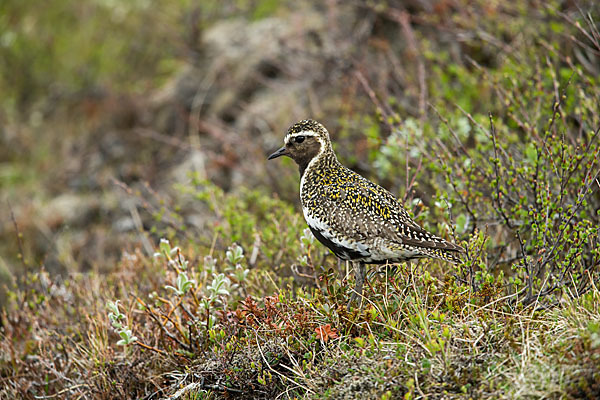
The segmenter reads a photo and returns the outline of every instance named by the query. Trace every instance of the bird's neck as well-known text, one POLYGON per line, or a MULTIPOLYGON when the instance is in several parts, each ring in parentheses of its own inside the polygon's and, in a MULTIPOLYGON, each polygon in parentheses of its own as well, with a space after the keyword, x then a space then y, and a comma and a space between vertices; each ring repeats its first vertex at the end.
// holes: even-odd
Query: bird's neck
POLYGON ((335 167, 340 165, 338 160, 333 151, 326 151, 308 160, 302 160, 298 163, 301 179, 306 174, 311 174, 315 171, 321 171, 321 173, 327 170, 335 167))

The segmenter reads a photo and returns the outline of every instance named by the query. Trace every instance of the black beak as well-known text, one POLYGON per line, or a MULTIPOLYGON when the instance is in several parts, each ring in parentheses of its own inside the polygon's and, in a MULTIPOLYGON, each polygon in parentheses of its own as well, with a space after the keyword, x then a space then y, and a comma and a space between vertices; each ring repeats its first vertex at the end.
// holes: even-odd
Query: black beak
POLYGON ((282 147, 268 157, 268 161, 269 160, 285 155, 289 155, 288 154, 286 150, 286 146, 282 147))

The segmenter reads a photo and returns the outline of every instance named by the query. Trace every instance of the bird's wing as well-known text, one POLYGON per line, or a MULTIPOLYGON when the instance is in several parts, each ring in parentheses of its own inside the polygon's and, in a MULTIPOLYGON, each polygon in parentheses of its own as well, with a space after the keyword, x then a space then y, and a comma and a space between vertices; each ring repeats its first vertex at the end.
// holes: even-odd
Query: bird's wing
POLYGON ((321 202, 329 209, 329 224, 343 235, 359 241, 367 239, 380 238, 387 241, 416 247, 440 249, 459 252, 463 251, 462 247, 449 242, 426 231, 410 218, 409 214, 390 192, 380 186, 361 177, 359 179, 341 184, 324 185, 321 202))

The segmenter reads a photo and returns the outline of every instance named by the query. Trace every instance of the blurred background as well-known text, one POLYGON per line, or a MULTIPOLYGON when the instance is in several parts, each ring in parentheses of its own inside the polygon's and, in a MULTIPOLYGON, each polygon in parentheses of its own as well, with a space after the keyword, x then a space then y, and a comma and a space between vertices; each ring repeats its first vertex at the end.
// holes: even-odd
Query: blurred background
MULTIPOLYGON (((444 143, 453 133, 467 149, 476 148, 482 135, 476 124, 488 125, 488 111, 499 118, 499 137, 506 142, 527 142, 528 129, 536 129, 536 118, 552 110, 559 84, 578 79, 587 99, 575 125, 587 132, 596 128, 599 95, 593 89, 600 72, 599 54, 594 45, 594 26, 583 21, 599 21, 597 1, 522 1, 412 0, 397 1, 179 0, 56 0, 52 1, 3 0, 0 5, 0 274, 4 285, 29 270, 44 268, 58 277, 85 271, 113 272, 124 253, 140 249, 149 255, 160 237, 176 237, 226 248, 212 231, 227 218, 200 197, 228 194, 243 207, 252 208, 258 196, 281 199, 298 207, 298 172, 290 160, 266 163, 266 154, 280 146, 287 127, 301 118, 319 119, 330 131, 340 158, 349 167, 377 181, 402 198, 424 224, 442 214, 451 222, 440 196, 450 188, 443 176, 430 168, 437 158, 435 143, 444 143), (202 188, 203 195, 190 194, 189 187, 202 188)), ((232 237, 249 247, 262 239, 259 231, 232 237)), ((459 234, 475 228, 468 218, 457 210, 459 234)))
POLYGON ((0 0, 0 398, 153 399, 157 398, 482 399, 599 399, 600 387, 600 0, 0 0), (306 117, 318 120, 329 129, 338 158, 345 165, 392 191, 422 227, 467 248, 463 262, 453 265, 440 260, 423 260, 370 272, 364 307, 346 307, 354 279, 348 267, 313 239, 300 210, 298 167, 289 159, 265 160, 281 144, 288 126, 306 117))

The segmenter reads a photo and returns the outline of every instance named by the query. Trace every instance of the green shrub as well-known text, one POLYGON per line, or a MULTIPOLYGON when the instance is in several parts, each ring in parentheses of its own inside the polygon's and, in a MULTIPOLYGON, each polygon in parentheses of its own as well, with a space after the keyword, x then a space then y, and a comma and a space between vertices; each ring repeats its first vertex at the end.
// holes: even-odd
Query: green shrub
MULTIPOLYGON (((539 40, 527 35, 494 61, 493 67, 485 66, 471 58, 466 65, 453 64, 444 53, 424 53, 433 63, 429 70, 430 93, 437 97, 431 106, 440 119, 439 125, 401 117, 400 100, 392 97, 390 110, 381 110, 382 119, 379 129, 368 129, 372 147, 371 158, 378 177, 397 176, 397 182, 406 182, 404 196, 407 205, 428 229, 437 229, 428 222, 433 219, 439 221, 437 230, 471 241, 483 233, 487 237, 480 247, 482 254, 469 253, 465 264, 457 267, 456 278, 477 292, 485 282, 502 281, 513 303, 553 305, 564 295, 577 297, 591 289, 593 281, 598 280, 600 208, 599 113, 600 95, 597 90, 596 64, 578 65, 572 62, 578 50, 588 54, 600 51, 591 14, 572 17, 547 6, 535 19, 516 18, 508 25, 486 25, 457 16, 458 24, 476 23, 478 29, 490 29, 496 36, 514 36, 514 26, 520 26, 526 33, 535 28, 545 33, 539 40), (586 49, 581 51, 561 39, 567 31, 582 41, 573 43, 586 49)), ((421 46, 427 50, 431 44, 423 40, 421 46)), ((518 16, 525 11, 515 8, 518 16)))

